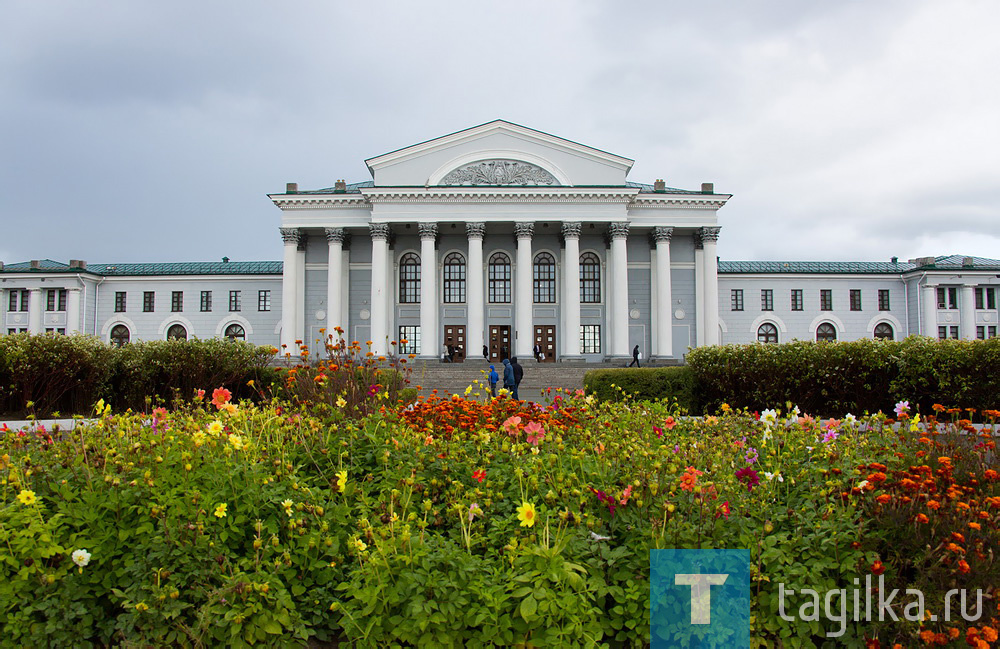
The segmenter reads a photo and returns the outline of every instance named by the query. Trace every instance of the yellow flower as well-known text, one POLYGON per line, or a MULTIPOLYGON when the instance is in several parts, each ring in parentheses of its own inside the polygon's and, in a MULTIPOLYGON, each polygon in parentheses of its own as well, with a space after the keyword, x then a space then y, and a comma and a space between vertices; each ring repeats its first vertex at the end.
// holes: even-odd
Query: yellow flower
POLYGON ((16 499, 24 505, 33 505, 36 501, 36 497, 34 492, 30 490, 21 490, 16 499))
POLYGON ((525 502, 524 502, 517 508, 518 518, 521 526, 527 527, 531 527, 534 525, 537 514, 536 510, 533 504, 525 502))
POLYGON ((241 437, 236 434, 234 434, 229 437, 229 442, 236 450, 240 450, 244 448, 244 444, 241 437))
POLYGON ((214 420, 208 427, 208 432, 215 434, 220 434, 223 430, 223 424, 218 420, 214 420))
POLYGON ((294 504, 292 500, 286 499, 281 503, 287 515, 291 516, 292 510, 294 504))
POLYGON ((135 606, 136 611, 141 611, 139 612, 145 611, 149 609, 149 606, 143 602, 138 602, 135 606))
POLYGON ((336 406, 340 408, 344 408, 347 404, 346 400, 341 396, 336 401, 336 406))
POLYGON ((214 514, 218 518, 222 518, 226 517, 227 513, 227 503, 220 503, 216 508, 214 514))
POLYGON ((340 491, 344 492, 346 487, 347 481, 347 470, 342 470, 337 473, 338 478, 337 480, 337 484, 340 491))

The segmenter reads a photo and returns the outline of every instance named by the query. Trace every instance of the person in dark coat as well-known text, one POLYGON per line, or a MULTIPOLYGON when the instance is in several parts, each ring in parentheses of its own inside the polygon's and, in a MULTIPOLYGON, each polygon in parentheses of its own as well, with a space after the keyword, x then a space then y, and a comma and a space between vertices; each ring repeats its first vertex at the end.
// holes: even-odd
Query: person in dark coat
POLYGON ((639 368, 641 368, 639 361, 639 346, 638 344, 633 347, 632 353, 632 359, 633 357, 632 363, 630 363, 628 367, 635 365, 639 368))
POLYGON ((456 349, 452 344, 447 345, 448 360, 450 363, 454 363, 454 358, 456 351, 456 349))
POLYGON ((513 368, 509 359, 503 358, 503 364, 504 368, 503 373, 504 388, 513 394, 516 389, 516 385, 513 368))
POLYGON ((485 360, 489 361, 489 349, 487 345, 483 345, 483 347, 482 354, 485 360))
POLYGON ((497 396, 497 384, 500 378, 498 374, 494 365, 490 365, 490 370, 488 374, 488 379, 490 387, 491 394, 492 398, 497 396))
POLYGON ((524 371, 522 366, 518 362, 517 357, 513 357, 510 359, 514 377, 514 382, 513 397, 515 400, 519 399, 518 389, 523 377, 524 371))
POLYGON ((542 358, 542 349, 540 345, 536 343, 533 348, 533 352, 536 362, 541 362, 542 358))

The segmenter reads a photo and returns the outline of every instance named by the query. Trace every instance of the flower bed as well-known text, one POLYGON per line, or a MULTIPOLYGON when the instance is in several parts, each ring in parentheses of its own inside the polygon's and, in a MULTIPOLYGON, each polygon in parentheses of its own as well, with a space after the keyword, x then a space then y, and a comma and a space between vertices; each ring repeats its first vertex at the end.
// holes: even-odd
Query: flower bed
POLYGON ((880 419, 821 422, 797 413, 764 412, 761 418, 724 408, 715 416, 688 420, 658 403, 609 404, 566 393, 544 407, 504 400, 476 401, 458 398, 395 406, 385 397, 374 414, 353 420, 338 408, 316 415, 278 403, 233 405, 224 390, 188 406, 147 416, 101 412, 96 422, 67 434, 4 431, 0 456, 0 629, 11 644, 291 645, 322 641, 354 645, 549 646, 579 645, 642 646, 649 643, 649 550, 660 548, 749 548, 754 559, 752 629, 761 645, 911 646, 920 643, 991 646, 996 637, 1000 496, 993 439, 927 418, 924 432, 901 408, 899 433, 880 419), (923 589, 927 609, 940 615, 944 592, 953 587, 985 590, 984 615, 975 622, 861 622, 808 619, 795 600, 791 620, 782 618, 778 588, 836 590, 875 575, 887 585, 923 589))

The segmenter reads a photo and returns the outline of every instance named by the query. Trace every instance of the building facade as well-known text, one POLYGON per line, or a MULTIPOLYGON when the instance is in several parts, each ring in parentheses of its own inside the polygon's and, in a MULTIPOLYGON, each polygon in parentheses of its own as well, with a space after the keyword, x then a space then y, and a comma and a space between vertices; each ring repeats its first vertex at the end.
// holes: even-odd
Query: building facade
POLYGON ((349 340, 370 341, 374 352, 400 351, 435 360, 451 349, 456 359, 540 354, 548 361, 597 361, 627 357, 637 345, 644 358, 679 361, 690 347, 718 343, 783 342, 794 339, 845 340, 876 337, 898 339, 912 334, 968 338, 997 335, 996 283, 1000 282, 1000 261, 956 256, 885 262, 729 262, 717 260, 718 212, 730 198, 707 183, 695 191, 627 181, 633 160, 504 121, 498 120, 368 159, 372 180, 308 191, 289 182, 284 193, 268 195, 281 212, 282 261, 96 265, 35 261, 0 267, 4 334, 20 331, 93 334, 111 342, 174 337, 226 337, 279 346, 293 355, 339 326, 349 340))

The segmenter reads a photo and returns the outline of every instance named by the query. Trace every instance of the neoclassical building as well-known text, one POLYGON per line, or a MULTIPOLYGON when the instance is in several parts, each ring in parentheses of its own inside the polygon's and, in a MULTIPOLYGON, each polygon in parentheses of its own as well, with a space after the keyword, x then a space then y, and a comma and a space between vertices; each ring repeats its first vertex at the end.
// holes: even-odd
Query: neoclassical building
POLYGON ((904 337, 913 334, 970 339, 997 335, 996 283, 1000 282, 1000 260, 954 256, 883 262, 730 262, 717 260, 718 213, 730 197, 706 183, 694 191, 626 180, 633 160, 502 120, 498 120, 367 159, 371 180, 309 191, 289 182, 284 193, 268 195, 281 212, 282 262, 210 262, 198 264, 67 264, 46 260, 0 265, 4 334, 22 331, 85 332, 119 344, 135 339, 224 336, 280 346, 292 355, 340 326, 349 340, 372 341, 373 351, 385 354, 396 341, 398 350, 434 360, 451 348, 456 360, 508 354, 530 357, 537 346, 548 361, 596 361, 628 357, 636 344, 645 358, 679 361, 689 348, 705 344, 904 337))

